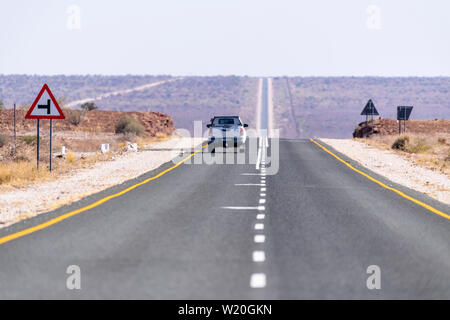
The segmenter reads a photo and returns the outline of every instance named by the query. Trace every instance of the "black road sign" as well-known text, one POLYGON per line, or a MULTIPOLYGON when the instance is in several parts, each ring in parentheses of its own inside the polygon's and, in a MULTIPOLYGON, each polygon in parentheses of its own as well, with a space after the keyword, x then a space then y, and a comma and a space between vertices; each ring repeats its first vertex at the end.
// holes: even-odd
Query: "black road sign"
POLYGON ((379 114, 373 103, 371 99, 369 99, 369 100, 361 113, 361 115, 379 115, 379 114))
POLYGON ((409 120, 409 118, 413 108, 413 106, 398 106, 397 109, 397 120, 409 120))
POLYGON ((46 109, 47 111, 47 115, 50 115, 50 99, 47 99, 47 104, 45 105, 39 105, 38 103, 38 109, 46 109))

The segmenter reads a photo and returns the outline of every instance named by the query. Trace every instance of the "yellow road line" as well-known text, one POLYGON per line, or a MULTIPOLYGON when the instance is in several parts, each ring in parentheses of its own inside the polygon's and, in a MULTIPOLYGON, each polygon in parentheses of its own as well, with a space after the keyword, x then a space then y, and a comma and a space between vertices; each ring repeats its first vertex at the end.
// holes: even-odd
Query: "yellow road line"
POLYGON ((343 163, 351 169, 362 175, 368 179, 378 184, 384 188, 388 189, 409 200, 419 205, 428 210, 445 218, 450 220, 450 215, 447 214, 410 196, 406 194, 395 188, 389 186, 376 179, 361 171, 355 168, 349 163, 339 157, 333 153, 325 147, 319 143, 312 139, 309 140, 314 143, 341 162, 343 163))
MULTIPOLYGON (((53 225, 69 218, 80 213, 87 211, 100 205, 112 199, 120 196, 132 190, 153 180, 157 179, 165 174, 170 171, 176 168, 202 150, 200 150, 192 153, 188 156, 171 167, 161 172, 160 173, 141 182, 131 186, 115 194, 108 196, 97 201, 91 204, 76 210, 69 212, 43 223, 9 235, 0 238, 0 245, 10 241, 24 236, 43 229, 53 225)), ((207 143, 206 145, 202 146, 202 149, 208 147, 207 143)))

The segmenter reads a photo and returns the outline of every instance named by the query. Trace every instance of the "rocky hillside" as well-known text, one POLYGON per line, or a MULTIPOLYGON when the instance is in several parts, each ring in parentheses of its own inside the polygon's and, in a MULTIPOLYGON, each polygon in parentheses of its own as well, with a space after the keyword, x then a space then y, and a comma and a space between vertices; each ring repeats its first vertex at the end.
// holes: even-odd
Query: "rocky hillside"
MULTIPOLYGON (((125 112, 97 110, 87 112, 79 110, 63 110, 66 116, 66 120, 54 120, 54 127, 55 131, 68 131, 93 132, 114 133, 116 125, 120 118, 125 114, 129 115, 137 119, 144 127, 149 136, 155 136, 159 133, 169 135, 174 131, 174 127, 172 118, 164 113, 156 112, 125 112)), ((24 134, 36 131, 36 120, 29 120, 25 119, 26 110, 19 110, 17 113, 17 130, 20 134, 24 134)), ((0 133, 11 133, 14 129, 14 119, 13 110, 7 109, 5 110, 0 110, 0 133)), ((40 123, 43 129, 49 127, 49 120, 42 120, 40 123)))
MULTIPOLYGON (((418 134, 450 133, 450 120, 408 120, 407 123, 407 133, 418 134)), ((382 118, 374 119, 373 132, 374 135, 394 135, 398 134, 399 130, 399 125, 397 120, 387 119, 382 118)), ((361 122, 355 129, 353 133, 353 138, 361 138, 366 136, 367 132, 372 136, 372 124, 369 120, 367 127, 365 122, 361 122)), ((402 130, 403 128, 403 120, 402 122, 402 130)))

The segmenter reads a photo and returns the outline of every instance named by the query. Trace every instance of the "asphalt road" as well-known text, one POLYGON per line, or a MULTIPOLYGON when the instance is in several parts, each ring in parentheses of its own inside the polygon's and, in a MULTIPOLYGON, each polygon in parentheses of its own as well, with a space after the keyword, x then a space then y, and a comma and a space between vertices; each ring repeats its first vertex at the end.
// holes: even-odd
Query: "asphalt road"
MULTIPOLYGON (((262 156, 262 171, 256 169, 255 164, 183 164, 156 179, 87 211, 43 229, 0 245, 0 299, 27 298, 52 298, 63 299, 96 298, 188 299, 268 299, 415 298, 450 298, 450 221, 380 186, 342 164, 309 140, 279 140, 279 169, 276 174, 263 176, 265 163, 268 171, 277 159, 273 155, 277 141, 270 139, 267 152, 272 162, 262 156), (81 290, 70 290, 66 288, 67 268, 71 265, 79 266, 81 273, 81 290), (378 265, 381 272, 381 289, 368 290, 366 283, 369 276, 366 272, 369 265, 378 265)), ((162 172, 174 164, 170 163, 143 176, 49 213, 25 221, 0 231, 0 237, 23 230, 87 205, 162 172)), ((449 207, 404 187, 396 185, 340 156, 372 176, 448 214, 449 207)), ((201 152, 190 159, 200 162, 205 154, 201 152)), ((225 156, 218 150, 215 157, 225 156)))

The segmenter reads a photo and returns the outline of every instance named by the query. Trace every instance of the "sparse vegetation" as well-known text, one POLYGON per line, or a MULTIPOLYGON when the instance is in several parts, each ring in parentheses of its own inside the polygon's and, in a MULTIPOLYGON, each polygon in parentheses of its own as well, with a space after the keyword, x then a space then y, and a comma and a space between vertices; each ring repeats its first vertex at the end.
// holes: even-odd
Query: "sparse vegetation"
POLYGON ((73 125, 78 126, 83 120, 84 116, 82 111, 76 110, 70 110, 68 113, 66 118, 68 122, 72 124, 73 125))
MULTIPOLYGON (((37 136, 24 136, 20 138, 21 141, 30 146, 38 145, 37 144, 37 136)), ((39 141, 41 144, 42 140, 41 137, 39 141)))
POLYGON ((392 149, 400 150, 405 152, 412 153, 424 153, 428 151, 431 147, 425 138, 421 137, 414 137, 412 140, 409 135, 402 135, 396 139, 392 145, 392 149))
POLYGON ((4 105, 3 101, 0 101, 0 110, 4 109, 4 105))
POLYGON ((162 133, 157 133, 156 136, 157 141, 163 141, 168 139, 169 138, 166 134, 162 133))
MULTIPOLYGON (((37 136, 24 136, 20 138, 22 142, 23 142, 28 145, 31 146, 37 145, 37 136)), ((40 144, 42 144, 42 138, 39 139, 40 144)))
POLYGON ((431 149, 431 147, 426 140, 426 139, 420 137, 416 137, 407 147, 407 150, 405 151, 412 153, 424 153, 431 149))
POLYGON ((45 170, 37 170, 35 165, 29 162, 25 161, 18 161, 16 162, 8 162, 0 163, 0 185, 7 183, 14 183, 19 184, 25 182, 34 181, 40 178, 45 177, 49 173, 45 170))
POLYGON ((66 158, 69 163, 73 163, 76 159, 75 155, 70 151, 68 153, 67 151, 66 158))
POLYGON ((8 139, 7 138, 5 135, 1 134, 0 135, 0 148, 7 144, 8 139))
POLYGON ((125 115, 121 117, 116 126, 115 131, 118 134, 129 134, 142 135, 145 131, 144 127, 139 123, 139 121, 130 116, 126 115, 125 115))
POLYGON ((448 175, 450 178, 450 145, 446 143, 450 138, 450 134, 442 133, 436 134, 432 133, 428 134, 416 134, 411 133, 400 136, 396 135, 377 135, 373 136, 369 139, 356 139, 369 144, 379 149, 392 150, 398 152, 417 165, 436 170, 448 175))
POLYGON ((391 147, 393 149, 404 151, 408 150, 407 149, 407 145, 409 144, 409 142, 410 139, 408 135, 402 135, 395 140, 391 147))

